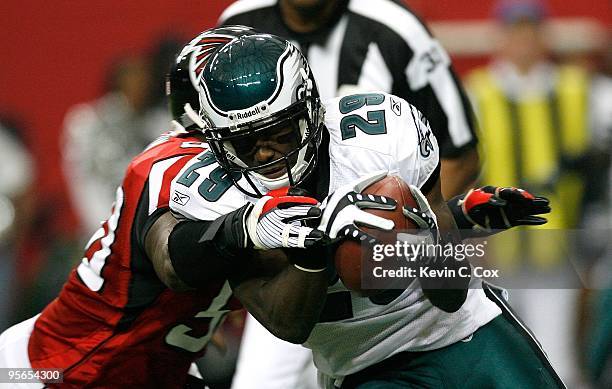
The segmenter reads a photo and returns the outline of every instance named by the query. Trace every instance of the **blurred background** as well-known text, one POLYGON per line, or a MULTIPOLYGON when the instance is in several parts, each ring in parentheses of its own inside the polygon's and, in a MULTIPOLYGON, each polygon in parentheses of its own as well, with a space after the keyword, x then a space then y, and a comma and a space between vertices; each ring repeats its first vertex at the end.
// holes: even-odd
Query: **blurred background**
MULTIPOLYGON (((0 331, 39 312, 58 292, 72 266, 80 260, 83 244, 108 213, 115 189, 129 160, 166 128, 169 121, 164 98, 164 75, 177 50, 197 32, 213 26, 230 0, 198 1, 141 1, 95 0, 86 2, 25 0, 0 2, 1 54, 0 75, 0 331)), ((476 0, 466 3, 448 0, 405 0, 428 25, 452 57, 454 67, 468 88, 479 115, 486 110, 483 71, 498 58, 539 56, 555 64, 570 65, 588 78, 590 99, 586 107, 598 113, 588 120, 583 150, 569 150, 570 163, 552 169, 558 181, 567 167, 582 182, 579 196, 565 195, 560 200, 575 199, 564 208, 573 210, 558 228, 587 227, 602 234, 595 239, 604 243, 610 240, 609 192, 612 180, 609 172, 612 96, 609 92, 612 81, 611 10, 610 0, 546 1, 542 31, 522 27, 510 32, 492 0, 476 0)), ((528 322, 537 333, 563 326, 562 340, 543 340, 563 378, 573 387, 589 387, 603 375, 612 376, 609 354, 612 349, 612 320, 605 307, 609 299, 610 249, 603 244, 593 248, 592 260, 585 265, 588 274, 599 274, 597 293, 573 291, 569 297, 549 296, 565 309, 548 315, 542 323, 528 322)), ((237 347, 242 318, 238 314, 224 327, 215 356, 209 358, 223 381, 232 373, 232 353, 237 347)), ((481 160, 497 153, 486 119, 481 117, 481 160)), ((517 303, 525 316, 541 309, 529 296, 517 303)), ((513 181, 505 182, 486 168, 481 180, 517 186, 513 181)), ((545 182, 536 188, 550 189, 551 195, 559 195, 561 189, 551 189, 545 182)))

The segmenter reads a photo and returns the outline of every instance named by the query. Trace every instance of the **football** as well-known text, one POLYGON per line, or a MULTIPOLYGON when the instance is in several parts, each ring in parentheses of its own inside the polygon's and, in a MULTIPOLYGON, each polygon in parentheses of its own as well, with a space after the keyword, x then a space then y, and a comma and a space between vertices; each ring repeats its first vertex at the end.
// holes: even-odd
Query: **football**
MULTIPOLYGON (((359 225, 363 230, 379 239, 384 244, 394 244, 396 240, 396 232, 404 230, 416 229, 417 227, 412 221, 404 216, 402 212, 403 205, 417 208, 417 204, 407 184, 399 176, 388 176, 376 182, 363 190, 361 194, 376 194, 392 198, 397 201, 397 207, 393 210, 364 209, 366 212, 392 220, 395 224, 393 231, 384 231, 359 225)), ((362 252, 362 243, 350 240, 345 240, 338 247, 334 256, 336 271, 346 287, 363 295, 370 295, 379 292, 378 290, 365 290, 361 289, 362 266, 362 260, 371 260, 372 254, 364 244, 362 252)))

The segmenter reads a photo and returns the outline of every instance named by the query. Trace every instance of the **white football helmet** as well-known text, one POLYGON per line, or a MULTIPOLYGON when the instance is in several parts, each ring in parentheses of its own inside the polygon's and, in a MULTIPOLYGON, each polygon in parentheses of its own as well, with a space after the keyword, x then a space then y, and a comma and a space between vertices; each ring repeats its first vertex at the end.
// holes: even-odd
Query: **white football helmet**
POLYGON ((317 159, 317 150, 320 143, 324 114, 315 82, 308 64, 301 52, 290 42, 273 35, 249 32, 222 44, 203 64, 193 60, 190 69, 191 82, 198 88, 200 108, 199 112, 187 109, 190 118, 200 126, 220 165, 224 167, 231 177, 243 175, 251 188, 245 188, 235 179, 234 184, 245 193, 258 197, 262 195, 261 185, 269 190, 298 185, 313 169, 317 159), (283 145, 282 150, 277 152, 274 159, 263 162, 253 157, 258 143, 270 139, 283 145))

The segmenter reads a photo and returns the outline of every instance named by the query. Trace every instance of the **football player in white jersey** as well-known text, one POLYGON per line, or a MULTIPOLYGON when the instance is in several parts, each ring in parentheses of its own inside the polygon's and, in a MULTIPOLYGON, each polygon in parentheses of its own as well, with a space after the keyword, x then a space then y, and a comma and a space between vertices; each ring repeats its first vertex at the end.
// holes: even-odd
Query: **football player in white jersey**
MULTIPOLYGON (((313 351, 322 384, 328 387, 391 388, 423 387, 469 388, 492 387, 555 388, 564 386, 527 330, 517 319, 496 290, 477 279, 448 276, 431 285, 414 280, 405 290, 370 298, 348 290, 336 275, 325 251, 340 239, 366 240, 372 238, 358 228, 359 223, 390 230, 394 223, 365 213, 360 208, 394 209, 395 201, 379 196, 361 197, 359 191, 387 174, 398 175, 410 185, 421 209, 404 209, 404 214, 434 236, 439 229, 459 239, 457 228, 504 229, 517 225, 546 223, 545 219, 534 215, 549 212, 548 201, 516 188, 479 188, 446 203, 440 193, 438 145, 425 118, 405 100, 380 92, 346 96, 321 103, 307 61, 291 43, 277 37, 250 30, 244 34, 211 42, 196 37, 182 52, 170 80, 170 93, 177 120, 188 130, 202 131, 209 148, 185 165, 172 182, 170 212, 158 219, 146 240, 167 248, 154 260, 161 279, 172 279, 175 285, 196 288, 209 267, 227 267, 233 292, 259 321, 275 335, 295 343, 302 343, 313 351), (268 305, 262 287, 268 280, 251 256, 281 263, 279 270, 288 276, 278 284, 287 300, 268 305), (268 250, 283 247, 283 252, 268 250)), ((451 259, 444 266, 458 268, 467 265, 451 259)))

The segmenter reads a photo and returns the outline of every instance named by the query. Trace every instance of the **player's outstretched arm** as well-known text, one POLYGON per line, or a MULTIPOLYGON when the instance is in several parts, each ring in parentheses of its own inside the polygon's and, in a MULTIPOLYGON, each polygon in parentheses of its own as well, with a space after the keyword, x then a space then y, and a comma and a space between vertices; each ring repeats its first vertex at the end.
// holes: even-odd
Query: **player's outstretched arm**
POLYGON ((160 216, 149 230, 144 241, 145 249, 160 279, 170 288, 180 291, 199 288, 211 281, 228 278, 234 289, 234 293, 251 313, 276 336, 291 342, 298 343, 305 341, 317 320, 325 300, 327 285, 326 267, 327 263, 320 250, 318 242, 324 238, 324 233, 302 226, 300 220, 320 217, 320 209, 313 205, 317 200, 286 194, 262 200, 265 204, 248 205, 212 221, 177 221, 169 211, 160 216), (280 231, 287 232, 268 236, 265 231, 280 231), (275 249, 282 247, 287 251, 275 249))
MULTIPOLYGON (((288 261, 288 255, 293 256, 299 254, 277 250, 253 250, 236 261, 231 268, 222 264, 226 259, 216 257, 212 252, 200 258, 201 262, 206 262, 210 267, 207 276, 210 280, 224 278, 229 275, 234 294, 254 317, 276 336, 292 343, 303 343, 316 323, 325 301, 327 287, 326 262, 321 256, 323 254, 312 250, 304 250, 304 254, 321 255, 300 269, 288 261)), ((159 278, 170 288, 177 291, 184 291, 194 289, 181 280, 176 273, 168 253, 168 237, 178 222, 169 211, 158 219, 148 232, 145 242, 145 248, 153 264, 159 278)), ((295 257, 293 262, 300 262, 295 257)))
POLYGON ((256 250, 263 250, 277 248, 302 248, 310 246, 325 237, 322 232, 302 225, 302 221, 319 217, 320 211, 314 198, 289 193, 284 193, 274 196, 264 196, 253 204, 249 203, 238 209, 211 221, 187 220, 177 222, 169 211, 159 217, 148 231, 144 241, 145 251, 153 263, 158 276, 168 287, 183 291, 186 287, 196 289, 205 286, 212 280, 226 279, 236 268, 236 262, 256 250))
MULTIPOLYGON (((432 258, 419 265, 435 270, 453 270, 443 272, 437 277, 418 277, 425 295, 433 305, 447 312, 455 312, 462 306, 467 297, 469 278, 460 276, 459 268, 471 266, 466 260, 459 261, 452 257, 432 258)), ((459 233, 453 217, 441 193, 439 178, 429 193, 425 197, 416 187, 410 187, 420 209, 403 208, 405 216, 411 219, 422 229, 430 229, 435 236, 433 240, 439 244, 456 243, 460 241, 459 233)))

